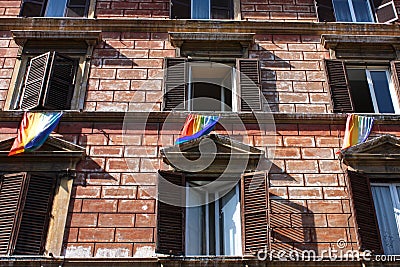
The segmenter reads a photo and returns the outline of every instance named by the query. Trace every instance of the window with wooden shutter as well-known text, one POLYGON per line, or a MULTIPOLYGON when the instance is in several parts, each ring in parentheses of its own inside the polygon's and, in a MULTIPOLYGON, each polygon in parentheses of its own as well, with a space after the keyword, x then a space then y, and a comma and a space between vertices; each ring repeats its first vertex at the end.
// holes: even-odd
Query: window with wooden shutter
POLYGON ((352 198, 352 205, 357 227, 359 245, 361 250, 369 250, 376 254, 380 254, 383 253, 381 243, 378 225, 375 213, 374 205, 370 185, 370 181, 368 177, 362 174, 347 170, 347 180, 350 190, 352 198))
POLYGON ((59 110, 70 109, 72 96, 74 91, 74 84, 76 71, 78 62, 75 60, 55 52, 49 52, 31 59, 26 77, 20 105, 21 109, 27 110, 32 109, 54 109, 59 110))
POLYGON ((394 83, 397 95, 397 98, 400 99, 400 61, 392 61, 391 64, 391 69, 392 79, 394 83))
POLYGON ((24 0, 22 4, 20 12, 20 16, 27 17, 39 17, 43 15, 45 10, 46 4, 45 6, 46 2, 45 0, 24 0))
POLYGON ((237 59, 237 70, 239 71, 238 80, 238 86, 240 89, 240 95, 241 99, 240 103, 241 111, 262 111, 261 95, 260 72, 260 67, 258 59, 237 59))
POLYGON ((324 63, 327 76, 327 80, 329 87, 329 93, 330 93, 333 110, 333 112, 349 113, 354 112, 354 108, 351 94, 347 79, 346 73, 345 66, 343 62, 338 60, 325 60, 324 63))
POLYGON ((270 240, 269 221, 269 204, 268 181, 265 172, 258 172, 256 173, 248 173, 242 175, 241 182, 241 194, 242 222, 242 228, 243 250, 244 254, 255 254, 259 251, 265 251, 266 248, 269 249, 270 240))
POLYGON ((44 253, 44 248, 48 230, 48 226, 53 199, 56 182, 56 176, 42 173, 32 173, 29 177, 27 190, 20 208, 20 223, 14 251, 13 255, 40 255, 44 253))
POLYGON ((56 183, 56 179, 55 175, 44 174, 40 173, 31 173, 21 172, 23 173, 6 174, 1 177, 0 194, 0 254, 5 255, 40 255, 44 253, 44 249, 50 216, 51 205, 53 201, 54 191, 56 183))
POLYGON ((373 4, 377 21, 377 22, 382 23, 388 23, 397 20, 398 18, 395 5, 393 0, 372 0, 373 4))
POLYGON ((183 174, 174 172, 163 171, 159 171, 158 187, 157 226, 157 243, 156 252, 159 253, 173 255, 184 255, 185 251, 185 188, 185 182, 183 174), (180 186, 181 190, 177 190, 175 186, 180 186))
POLYGON ((66 8, 66 12, 65 16, 68 17, 85 17, 87 14, 87 12, 89 4, 89 0, 68 0, 67 3, 66 8))
POLYGON ((0 179, 0 255, 8 255, 12 254, 13 250, 13 241, 15 236, 18 231, 18 216, 21 204, 21 197, 23 194, 23 189, 26 181, 27 173, 18 173, 14 174, 10 174, 2 175, 0 179))
POLYGON ((164 74, 164 110, 168 111, 176 109, 182 110, 186 110, 185 100, 186 102, 187 80, 187 58, 166 58, 164 66, 165 71, 164 74))
POLYGON ((335 16, 334 11, 332 0, 316 0, 315 3, 318 19, 321 22, 335 22, 336 20, 335 16))

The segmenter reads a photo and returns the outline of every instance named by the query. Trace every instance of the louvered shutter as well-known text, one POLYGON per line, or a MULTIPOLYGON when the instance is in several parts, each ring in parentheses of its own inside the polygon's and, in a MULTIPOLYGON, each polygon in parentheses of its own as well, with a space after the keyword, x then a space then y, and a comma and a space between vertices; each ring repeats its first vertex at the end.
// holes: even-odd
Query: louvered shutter
POLYGON ((232 0, 211 0, 211 18, 214 19, 232 19, 233 17, 233 7, 232 0))
POLYGON ((68 0, 67 3, 66 7, 67 7, 65 16, 68 17, 86 17, 89 4, 89 0, 68 0))
POLYGON ((181 173, 177 173, 165 171, 159 171, 158 190, 158 202, 157 211, 158 215, 157 222, 157 243, 156 252, 171 255, 184 255, 185 225, 184 227, 185 219, 185 184, 184 177, 181 173), (180 186, 181 190, 179 190, 173 185, 180 186))
POLYGON ((164 110, 169 111, 176 109, 179 110, 185 110, 185 105, 187 86, 187 81, 186 77, 187 73, 187 58, 165 58, 164 87, 164 110))
POLYGON ((18 216, 19 210, 21 203, 21 197, 23 194, 23 190, 27 175, 26 173, 17 173, 15 174, 11 174, 3 175, 0 179, 0 255, 12 254, 13 248, 13 241, 18 228, 18 216))
POLYGON ((27 17, 38 17, 43 16, 45 7, 45 0, 24 0, 22 4, 20 12, 20 16, 27 17))
POLYGON ((398 18, 395 5, 393 0, 375 0, 373 1, 375 13, 376 14, 377 22, 382 23, 388 23, 397 20, 398 18))
POLYGON ((171 5, 170 3, 171 9, 170 14, 172 19, 190 19, 191 17, 191 0, 171 0, 171 5))
POLYGON ((327 76, 327 80, 329 87, 329 93, 330 93, 333 110, 333 112, 348 113, 354 112, 354 107, 353 103, 349 84, 348 84, 346 72, 344 62, 337 60, 325 60, 324 63, 327 76))
POLYGON ((244 254, 255 254, 260 250, 265 251, 266 248, 269 249, 270 240, 269 221, 269 198, 267 177, 265 172, 259 172, 255 173, 243 174, 241 178, 241 198, 242 220, 242 228, 243 248, 244 254))
POLYGON ((52 62, 50 70, 49 77, 48 85, 44 93, 44 97, 42 106, 46 109, 52 109, 59 110, 70 109, 72 96, 73 96, 76 67, 77 63, 76 60, 70 58, 62 55, 56 52, 53 52, 52 62))
POLYGON ((392 61, 391 64, 391 68, 392 80, 394 81, 395 87, 397 94, 397 98, 400 98, 400 61, 392 61))
POLYGON ((21 109, 31 109, 36 108, 40 106, 42 92, 45 90, 48 71, 50 67, 49 63, 51 58, 50 52, 43 54, 38 56, 31 59, 28 70, 25 80, 24 90, 23 91, 21 105, 21 109))
POLYGON ((13 255, 40 255, 44 253, 44 250, 50 216, 54 193, 56 182, 56 177, 53 175, 38 173, 36 174, 32 173, 29 177, 28 186, 23 206, 21 206, 20 223, 19 229, 14 252, 13 255))
POLYGON ((367 176, 351 171, 347 171, 347 177, 352 197, 353 210, 356 221, 356 226, 358 230, 358 239, 360 248, 362 251, 369 250, 376 254, 383 253, 380 238, 379 230, 373 202, 369 179, 367 176))
POLYGON ((315 3, 318 19, 321 22, 335 22, 336 20, 334 12, 333 4, 332 0, 316 0, 315 3))
POLYGON ((237 68, 239 72, 239 79, 238 79, 240 91, 241 101, 241 111, 259 111, 262 109, 261 102, 261 96, 260 73, 260 67, 258 59, 237 59, 237 68))

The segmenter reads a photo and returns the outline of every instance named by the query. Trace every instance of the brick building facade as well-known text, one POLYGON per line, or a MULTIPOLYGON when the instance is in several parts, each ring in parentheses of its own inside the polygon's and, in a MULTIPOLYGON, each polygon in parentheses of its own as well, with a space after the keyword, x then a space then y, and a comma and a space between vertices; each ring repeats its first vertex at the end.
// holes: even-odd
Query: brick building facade
MULTIPOLYGON (((310 249, 320 256, 330 250, 365 252, 370 250, 372 254, 399 254, 395 251, 388 251, 379 216, 375 214, 378 198, 370 192, 372 187, 396 186, 398 180, 399 112, 399 27, 396 14, 400 11, 400 1, 365 1, 371 18, 360 18, 353 3, 349 8, 348 20, 340 11, 335 1, 309 0, 250 0, 212 1, 208 8, 210 18, 190 19, 195 15, 194 2, 184 6, 190 12, 180 19, 179 1, 161 0, 134 1, 90 0, 65 1, 63 15, 52 14, 51 1, 3 0, 0 4, 0 135, 2 177, 0 191, 0 204, 9 205, 4 185, 11 175, 22 172, 26 185, 19 192, 25 192, 36 175, 43 173, 54 175, 55 193, 49 205, 50 216, 41 226, 39 242, 31 251, 22 245, 34 241, 23 237, 23 198, 11 213, 14 219, 0 218, 6 238, 0 237, 0 265, 30 266, 60 264, 71 266, 100 266, 112 263, 118 266, 190 266, 219 264, 223 266, 265 266, 265 262, 257 260, 257 251, 265 247, 270 251, 301 252, 310 249), (190 108, 177 106, 166 90, 169 77, 164 72, 171 58, 183 60, 185 64, 217 61, 244 72, 239 62, 257 62, 256 72, 259 100, 243 106, 246 89, 233 77, 231 84, 240 99, 223 100, 229 110, 207 110, 204 114, 221 115, 220 123, 213 133, 261 152, 257 170, 265 172, 266 198, 261 232, 255 233, 248 228, 244 193, 240 194, 241 209, 241 253, 234 255, 208 252, 199 257, 185 253, 185 228, 181 225, 182 234, 165 246, 182 245, 181 250, 160 253, 160 213, 157 197, 161 189, 158 185, 159 171, 177 170, 166 158, 165 149, 173 147, 190 108), (52 138, 40 150, 20 156, 6 157, 15 136, 24 110, 64 110, 64 114, 52 138), (49 90, 45 84, 55 77, 36 58, 50 51, 59 54, 49 54, 45 59, 68 67, 73 74, 71 80, 62 72, 61 79, 68 84, 70 92, 51 103, 39 96, 33 105, 26 96, 30 82, 42 79, 42 90, 49 90), (368 142, 339 155, 345 129, 346 113, 365 113, 376 118, 368 142), (386 74, 388 92, 381 94, 372 90, 386 86, 375 82, 374 75, 386 74), (35 66, 43 73, 33 77, 35 66)), ((327 261, 326 266, 374 266, 374 262, 347 260, 343 262, 327 261)), ((194 65, 187 65, 193 75, 205 75, 194 65)), ((186 86, 180 100, 191 100, 186 86)), ((287 266, 273 259, 267 263, 273 266, 287 266)), ((304 266, 320 266, 321 262, 303 262, 304 266)), ((242 173, 252 173, 256 169, 246 166, 242 173)), ((235 177, 240 181, 241 173, 237 172, 235 177)), ((176 230, 177 224, 168 230, 176 230)))

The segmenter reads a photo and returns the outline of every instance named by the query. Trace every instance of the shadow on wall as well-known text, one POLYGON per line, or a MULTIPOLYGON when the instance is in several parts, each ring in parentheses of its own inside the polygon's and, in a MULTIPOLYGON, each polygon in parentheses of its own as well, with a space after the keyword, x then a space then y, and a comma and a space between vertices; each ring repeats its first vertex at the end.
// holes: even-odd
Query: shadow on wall
POLYGON ((278 103, 280 103, 279 95, 278 91, 287 91, 290 89, 284 88, 278 88, 277 83, 277 77, 276 70, 290 70, 295 67, 286 61, 280 58, 264 48, 258 44, 255 44, 249 54, 251 58, 258 58, 260 62, 261 72, 261 80, 262 92, 269 105, 271 112, 286 111, 284 110, 280 110, 278 103))

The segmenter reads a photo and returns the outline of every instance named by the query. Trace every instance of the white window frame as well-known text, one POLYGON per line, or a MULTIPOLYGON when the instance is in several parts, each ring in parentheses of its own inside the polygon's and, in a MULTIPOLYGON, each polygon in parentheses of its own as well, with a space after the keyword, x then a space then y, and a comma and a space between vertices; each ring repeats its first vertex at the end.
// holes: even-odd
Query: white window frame
MULTIPOLYGON (((215 216, 215 256, 224 256, 224 251, 221 252, 220 247, 221 242, 220 237, 220 233, 221 229, 219 224, 220 218, 219 209, 220 211, 219 202, 220 197, 218 193, 219 192, 215 192, 215 202, 214 200, 215 205, 214 209, 215 213, 214 218, 215 216)), ((207 215, 205 222, 206 240, 206 254, 202 256, 210 256, 210 244, 209 235, 210 231, 209 218, 207 215)), ((190 203, 190 189, 189 182, 186 182, 186 203, 190 203)), ((239 182, 235 187, 235 195, 238 199, 238 203, 240 203, 240 193, 239 182)), ((189 225, 189 220, 188 211, 190 207, 186 207, 185 225, 189 225)), ((185 254, 186 256, 190 246, 189 242, 185 242, 185 254)), ((206 204, 206 214, 209 215, 209 206, 210 205, 206 204)), ((188 232, 186 227, 185 232, 185 240, 188 240, 187 235, 188 237, 188 232)), ((208 193, 204 196, 207 198, 205 200, 207 204, 209 200, 208 193)), ((241 230, 241 217, 237 226, 241 230)), ((236 240, 240 243, 241 245, 241 240, 236 240)), ((201 256, 200 254, 196 256, 201 256)), ((240 209, 240 213, 242 212, 240 209)), ((240 238, 241 239, 241 235, 240 238)))
MULTIPOLYGON (((351 22, 356 23, 374 23, 377 21, 375 16, 372 10, 371 4, 369 0, 366 0, 368 8, 369 13, 372 20, 371 22, 360 22, 356 21, 356 17, 352 0, 347 0, 349 6, 351 17, 351 22)), ((333 6, 335 14, 336 15, 335 5, 334 3, 335 1, 333 0, 333 6)))
MULTIPOLYGON (((238 110, 238 99, 236 71, 237 71, 235 66, 231 66, 231 93, 232 97, 231 102, 232 104, 231 111, 225 110, 226 105, 224 104, 225 102, 225 98, 224 89, 222 86, 221 89, 221 110, 217 111, 219 112, 237 112, 238 110)), ((188 105, 188 111, 202 111, 200 110, 194 110, 193 107, 193 103, 192 99, 193 95, 192 78, 192 71, 193 65, 202 63, 201 61, 197 62, 196 61, 192 62, 189 62, 188 67, 189 65, 188 78, 188 97, 187 101, 188 105), (196 64, 191 64, 194 63, 196 64)), ((217 64, 221 64, 223 63, 219 63, 217 64)))

